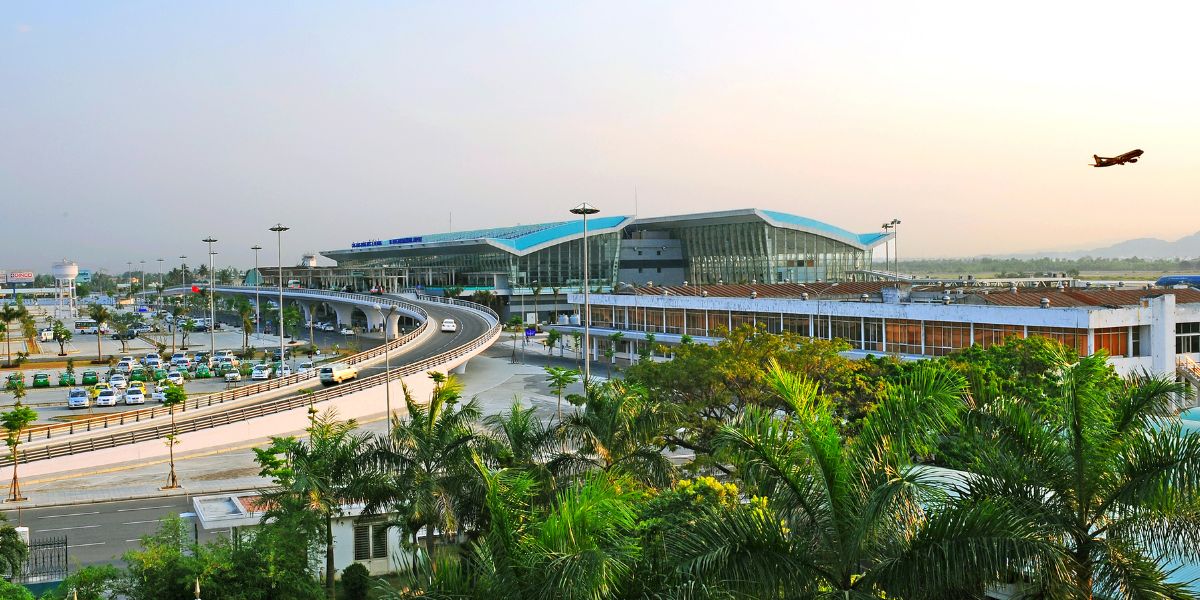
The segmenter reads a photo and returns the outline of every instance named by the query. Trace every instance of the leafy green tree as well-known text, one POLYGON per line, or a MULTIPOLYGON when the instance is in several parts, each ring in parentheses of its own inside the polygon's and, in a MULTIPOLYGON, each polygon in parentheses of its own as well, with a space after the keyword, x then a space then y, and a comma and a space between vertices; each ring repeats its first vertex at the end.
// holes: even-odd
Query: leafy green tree
POLYGON ((581 374, 577 370, 560 367, 548 366, 543 368, 547 375, 545 380, 556 394, 557 400, 557 411, 556 415, 558 420, 562 421, 562 414, 561 407, 563 395, 565 389, 579 380, 581 374))
POLYGON ((464 290, 464 288, 460 286, 449 286, 444 288, 443 289, 443 296, 447 298, 457 298, 461 295, 464 290))
POLYGON ((1046 532, 1046 537, 1069 559, 1067 571, 1032 571, 1035 589, 1029 591, 1053 597, 1092 598, 1093 591, 1102 597, 1188 597, 1181 584, 1168 582, 1168 562, 1196 561, 1200 527, 1200 435, 1184 431, 1178 419, 1172 417, 1174 399, 1188 395, 1187 387, 1164 377, 1141 374, 1122 381, 1115 376, 1103 353, 1080 359, 1073 349, 1059 346, 1054 360, 1046 366, 1044 395, 1030 398, 1000 397, 970 413, 974 459, 962 466, 987 476, 969 479, 961 493, 967 503, 1005 501, 1014 503, 1046 532))
POLYGON ((23 306, 10 305, 6 303, 0 309, 0 321, 2 321, 5 337, 7 349, 7 366, 13 366, 11 344, 11 326, 13 322, 18 320, 28 312, 23 306))
POLYGON ((10 487, 8 501, 21 501, 26 499, 21 493, 18 476, 18 467, 20 463, 19 447, 23 442, 22 436, 26 428, 37 420, 38 415, 33 409, 23 406, 22 401, 26 394, 23 378, 14 384, 12 391, 15 401, 14 406, 8 411, 0 413, 0 425, 5 429, 5 442, 13 461, 13 472, 10 487))
POLYGON ((67 576, 54 590, 47 592, 41 596, 41 600, 107 600, 115 596, 125 575, 122 570, 113 565, 89 565, 81 568, 67 576))
POLYGON ((549 329, 546 336, 545 343, 547 350, 547 363, 549 363, 552 356, 555 346, 560 346, 560 354, 561 352, 561 347, 559 343, 562 339, 563 335, 561 331, 554 329, 549 329))
POLYGON ((98 304, 90 304, 87 310, 88 317, 96 323, 97 329, 96 339, 97 343, 97 356, 96 363, 100 365, 104 360, 101 348, 101 340, 100 327, 109 322, 112 318, 112 312, 108 310, 105 306, 98 304))
POLYGON ((127 313, 118 313, 113 317, 111 325, 118 335, 121 346, 122 353, 127 352, 127 341, 126 336, 132 329, 140 323, 141 317, 135 313, 127 313))
POLYGON ((558 434, 569 449, 552 459, 548 466, 555 474, 567 477, 577 477, 589 471, 600 470, 614 475, 621 474, 653 486, 665 486, 675 479, 674 467, 661 451, 666 448, 665 434, 674 428, 675 411, 668 405, 651 401, 645 389, 619 381, 611 380, 600 384, 585 387, 586 403, 582 410, 577 409, 558 425, 558 434))
POLYGON ((38 336, 38 331, 34 317, 30 313, 26 312, 26 314, 20 318, 20 322, 22 326, 22 336, 28 340, 36 340, 38 336))
POLYGON ((243 355, 247 352, 249 347, 248 340, 249 334, 254 328, 254 322, 253 320, 255 312, 252 304, 246 296, 237 296, 234 304, 234 308, 239 318, 243 332, 243 355))
POLYGON ((6 516, 0 513, 0 572, 15 573, 20 571, 28 555, 28 547, 13 526, 9 524, 6 516))
POLYGON ((558 450, 556 430, 538 417, 534 408, 524 406, 518 399, 513 401, 510 410, 485 417, 482 422, 488 429, 490 434, 482 444, 491 463, 504 468, 522 469, 531 474, 542 491, 552 493, 554 489, 554 478, 545 464, 558 450))
MULTIPOLYGON (((197 324, 195 320, 189 316, 184 319, 182 325, 177 328, 181 331, 180 349, 185 350, 188 348, 188 339, 190 335, 195 329, 197 324)), ((177 319, 175 322, 180 323, 177 319)))
POLYGON ((283 322, 284 330, 290 337, 297 337, 299 334, 299 328, 304 319, 301 311, 297 305, 286 306, 283 312, 283 322))
POLYGON ((174 413, 176 407, 184 404, 187 399, 187 393, 183 386, 170 384, 164 392, 164 399, 162 403, 168 410, 170 418, 170 433, 165 436, 165 443, 169 450, 169 472, 166 484, 162 489, 176 489, 180 487, 175 468, 174 447, 179 443, 174 413))
POLYGON ((760 598, 807 597, 850 598, 938 598, 981 595, 985 586, 1010 575, 1014 563, 1057 573, 1063 570, 1062 556, 1045 537, 1045 531, 1025 520, 1020 506, 1000 501, 960 505, 953 503, 934 472, 914 466, 913 458, 931 453, 938 434, 958 424, 966 392, 965 382, 950 371, 932 366, 916 370, 892 387, 853 439, 843 437, 828 398, 822 396, 816 383, 775 363, 769 367, 765 382, 782 403, 782 411, 751 404, 730 424, 722 426, 714 442, 735 467, 748 493, 764 500, 734 509, 714 509, 689 527, 677 528, 665 543, 675 563, 699 583, 734 594, 760 598))
POLYGON ((343 570, 342 579, 343 598, 346 600, 367 600, 370 586, 370 576, 368 570, 361 564, 356 562, 348 566, 343 570))
POLYGON ((12 583, 6 580, 0 579, 0 600, 35 600, 33 594, 24 586, 12 583))
POLYGON ((264 521, 277 517, 285 517, 299 523, 315 523, 296 518, 297 511, 306 512, 316 518, 317 529, 311 533, 325 545, 325 584, 328 597, 333 599, 335 571, 334 562, 333 519, 343 513, 344 506, 359 499, 356 486, 360 485, 357 475, 368 446, 369 436, 353 433, 358 424, 353 420, 339 421, 331 410, 313 418, 305 441, 293 437, 273 438, 270 447, 255 449, 262 476, 271 478, 273 487, 263 493, 263 497, 268 509, 264 515, 264 521))
POLYGON ((373 444, 370 460, 378 469, 379 479, 371 485, 369 508, 388 507, 403 517, 405 523, 415 527, 406 530, 415 547, 419 527, 425 527, 426 555, 433 556, 434 530, 445 533, 457 530, 464 517, 468 519, 478 510, 477 501, 469 492, 471 450, 479 435, 474 428, 481 416, 480 406, 474 399, 459 407, 463 385, 453 376, 430 371, 434 386, 428 403, 418 402, 406 385, 403 390, 408 417, 393 415, 387 436, 373 444))
MULTIPOLYGON (((52 330, 53 340, 60 346, 60 351, 59 356, 66 356, 65 345, 70 342, 73 337, 73 331, 65 326, 62 321, 57 319, 53 321, 52 330)), ((73 360, 68 360, 68 373, 74 373, 73 360)))
POLYGON ((582 332, 576 331, 572 331, 570 334, 572 338, 574 346, 576 350, 578 365, 576 369, 583 373, 583 359, 586 349, 583 348, 582 344, 583 336, 582 332))
POLYGON ((609 345, 604 351, 607 367, 607 375, 610 380, 612 378, 613 366, 618 349, 620 344, 624 338, 624 333, 618 331, 613 333, 608 336, 609 345))

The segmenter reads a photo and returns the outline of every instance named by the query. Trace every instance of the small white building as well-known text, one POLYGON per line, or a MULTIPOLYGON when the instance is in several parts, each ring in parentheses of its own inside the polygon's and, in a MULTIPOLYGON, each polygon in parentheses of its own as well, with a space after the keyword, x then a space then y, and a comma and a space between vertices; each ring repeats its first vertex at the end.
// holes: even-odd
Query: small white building
MULTIPOLYGON (((411 555, 401 548, 399 529, 385 526, 389 514, 363 515, 363 504, 343 506, 342 514, 333 520, 334 564, 339 576, 346 567, 356 562, 365 566, 372 575, 382 575, 406 568, 411 562, 411 555)), ((200 529, 212 533, 227 533, 232 537, 238 529, 252 529, 260 525, 264 514, 261 503, 261 495, 255 492, 237 493, 193 497, 193 506, 200 529)), ((315 568, 319 573, 324 571, 324 551, 321 547, 315 568)))

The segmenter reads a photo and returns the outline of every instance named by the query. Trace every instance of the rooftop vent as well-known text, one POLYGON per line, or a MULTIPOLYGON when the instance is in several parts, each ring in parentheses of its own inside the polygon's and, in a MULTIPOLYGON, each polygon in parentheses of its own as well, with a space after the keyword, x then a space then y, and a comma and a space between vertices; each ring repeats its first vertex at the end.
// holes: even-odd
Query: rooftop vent
POLYGON ((948 295, 943 295, 941 300, 943 304, 947 305, 951 303, 951 297, 948 295))
POLYGON ((1043 296, 1040 300, 1040 307, 1043 308, 1049 308, 1051 303, 1049 298, 1043 296))
POLYGON ((802 301, 803 300, 807 301, 809 298, 809 294, 806 292, 805 292, 801 294, 802 301))
POLYGON ((860 301, 864 302, 868 302, 870 297, 868 293, 862 293, 860 296, 860 301))

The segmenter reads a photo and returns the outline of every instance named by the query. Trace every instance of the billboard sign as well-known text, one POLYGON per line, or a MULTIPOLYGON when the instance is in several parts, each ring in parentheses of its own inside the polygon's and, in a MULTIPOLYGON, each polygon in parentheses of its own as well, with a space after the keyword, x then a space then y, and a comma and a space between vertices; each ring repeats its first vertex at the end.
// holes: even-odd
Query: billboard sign
POLYGON ((76 278, 75 279, 75 283, 91 283, 92 273, 90 270, 80 269, 76 278))
POLYGON ((35 278, 35 273, 32 271, 8 271, 6 279, 7 283, 13 284, 18 283, 32 283, 35 278))

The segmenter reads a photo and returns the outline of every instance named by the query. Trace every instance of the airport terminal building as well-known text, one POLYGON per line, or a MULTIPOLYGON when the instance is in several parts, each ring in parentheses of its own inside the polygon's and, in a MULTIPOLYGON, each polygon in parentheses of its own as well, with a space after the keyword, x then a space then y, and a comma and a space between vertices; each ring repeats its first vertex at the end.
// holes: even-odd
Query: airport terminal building
MULTIPOLYGON (((625 285, 658 285, 848 281, 861 278, 872 269, 874 249, 894 234, 877 232, 858 234, 815 220, 781 212, 750 208, 666 217, 596 216, 587 220, 588 285, 591 290, 609 291, 625 285)), ((334 267, 297 266, 283 268, 283 280, 307 288, 398 291, 412 288, 440 294, 447 288, 461 288, 463 295, 485 289, 509 300, 537 304, 539 317, 544 320, 556 310, 567 310, 566 295, 585 286, 583 268, 584 222, 576 220, 358 241, 345 248, 320 253, 338 264, 334 267)), ((278 285, 277 267, 263 267, 246 282, 278 285)))

